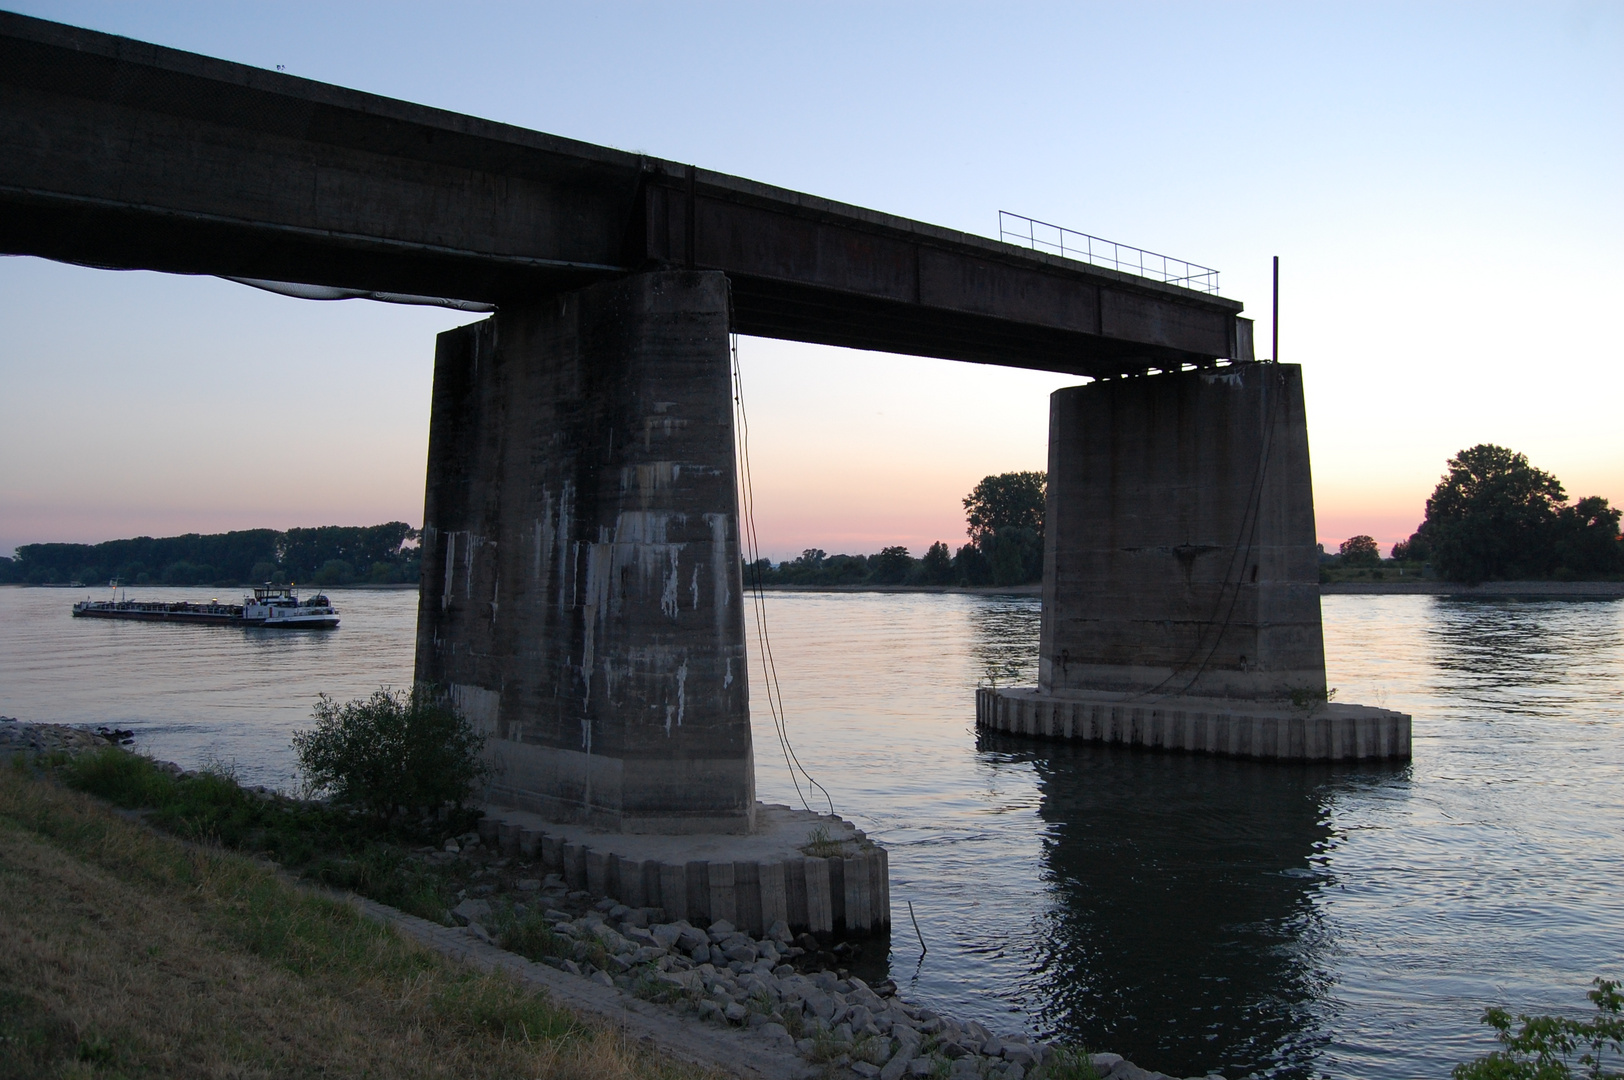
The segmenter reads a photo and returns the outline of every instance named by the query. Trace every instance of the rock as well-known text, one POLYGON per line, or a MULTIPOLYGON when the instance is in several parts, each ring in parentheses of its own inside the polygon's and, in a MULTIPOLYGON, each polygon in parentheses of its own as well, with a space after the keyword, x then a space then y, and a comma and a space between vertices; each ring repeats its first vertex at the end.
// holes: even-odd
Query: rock
POLYGON ((845 1018, 854 1031, 859 1031, 872 1025, 872 1014, 867 1007, 860 1005, 849 1006, 845 1018))
POLYGON ((724 949, 723 954, 729 961, 745 964, 754 964, 757 958, 756 951, 753 945, 743 944, 736 944, 724 949))
POLYGON ((604 986, 611 988, 615 986, 613 979, 605 972, 600 970, 595 972, 591 977, 591 980, 604 986))
POLYGON ((832 1036, 838 1041, 842 1043, 851 1043, 854 1039, 854 1034, 850 1025, 843 1021, 832 1028, 832 1036))
POLYGON ((724 1009, 724 1015, 729 1022, 736 1024, 744 1022, 748 1015, 748 1011, 743 1005, 736 1002, 730 1002, 724 1009))
POLYGON ((461 902, 451 909, 452 916, 460 923, 465 925, 471 922, 488 920, 492 910, 489 902, 481 899, 468 899, 461 902))
POLYGON ((883 1065, 893 1057, 891 1039, 882 1037, 871 1037, 861 1043, 853 1055, 860 1060, 866 1061, 876 1065, 883 1065))
POLYGON ((865 1078, 875 1078, 880 1076, 882 1070, 877 1066, 866 1061, 859 1060, 853 1062, 850 1066, 851 1071, 865 1078))
POLYGON ((683 952, 691 953, 702 948, 708 953, 710 940, 705 932, 684 923, 680 923, 677 945, 683 952))
POLYGON ((565 958, 561 962, 562 969, 577 976, 583 975, 583 972, 579 965, 573 960, 565 958))
POLYGON ((980 1067, 978 1059, 972 1056, 967 1056, 955 1060, 949 1072, 949 1077, 955 1080, 969 1080, 969 1078, 980 1078, 980 1067))
POLYGON ((964 1030, 971 1035, 978 1041, 984 1043, 990 1041, 994 1038, 990 1032, 984 1026, 974 1020, 965 1022, 964 1030))
POLYGON ((934 1062, 930 1057, 922 1056, 911 1059, 908 1063, 907 1070, 908 1075, 914 1077, 923 1077, 930 1076, 934 1071, 934 1062))
POLYGON ((711 941, 719 943, 724 938, 737 932, 736 926, 725 920, 717 920, 707 928, 711 941))
POLYGON ((786 964, 782 964, 777 967, 773 968, 771 973, 775 978, 784 979, 792 976, 796 973, 793 966, 786 964))
POLYGON ((1026 1073, 1026 1069, 1019 1063, 1012 1063, 1007 1064, 1003 1072, 1003 1080, 1024 1080, 1026 1073))
POLYGON ((954 1041, 944 1041, 938 1049, 939 1053, 950 1059, 956 1060, 972 1054, 971 1050, 954 1041))
POLYGON ((880 1080, 899 1080, 907 1072, 910 1061, 909 1057, 900 1052, 890 1059, 878 1074, 880 1080))
POLYGON ((460 852, 461 848, 455 839, 448 839, 444 845, 443 850, 448 853, 455 854, 460 852))
POLYGON ((700 1002, 698 1008, 698 1016, 700 1020, 721 1023, 726 1022, 722 1006, 713 1000, 706 999, 700 1002))
POLYGON ((1122 1060, 1108 1074, 1110 1080, 1167 1080, 1162 1073, 1142 1069, 1130 1061, 1122 1060))
POLYGON ((465 932, 488 944, 492 942, 492 938, 488 931, 478 921, 470 921, 465 928, 465 932))
POLYGON ((1037 1063, 1038 1058, 1032 1047, 1021 1043, 1011 1042, 1005 1044, 1002 1051, 1004 1059, 1026 1067, 1031 1067, 1037 1063))
POLYGON ((789 1032, 782 1024, 775 1022, 766 1022, 757 1031, 757 1036, 774 1045, 787 1047, 793 1044, 793 1040, 789 1032))
POLYGON ((521 891, 530 892, 540 891, 541 884, 540 879, 528 878, 526 879, 520 879, 516 884, 516 888, 521 891))
POLYGON ((1115 1069, 1117 1065, 1123 1062, 1124 1058, 1120 1055, 1112 1053, 1096 1053, 1089 1056, 1093 1068, 1100 1076, 1104 1077, 1115 1069))
POLYGON ((777 920, 767 929, 767 937, 776 942, 786 945, 791 944, 794 940, 787 923, 783 920, 777 920))
POLYGON ((666 949, 671 949, 676 947, 682 935, 682 929, 670 924, 657 924, 649 927, 648 931, 654 943, 666 949))
MULTIPOLYGON (((987 1036, 982 1043, 980 1052, 984 1055, 990 1057, 1001 1057, 1004 1049, 1004 1044, 1002 1040, 994 1036, 987 1036)), ((967 1029, 971 1035, 976 1034, 973 1029, 967 1029)))

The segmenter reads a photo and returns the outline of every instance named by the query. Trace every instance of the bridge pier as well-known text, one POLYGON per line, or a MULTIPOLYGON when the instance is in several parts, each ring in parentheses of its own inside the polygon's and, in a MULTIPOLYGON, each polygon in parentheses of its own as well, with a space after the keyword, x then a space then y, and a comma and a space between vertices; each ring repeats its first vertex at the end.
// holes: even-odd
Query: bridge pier
POLYGON ((431 423, 416 664, 417 681, 441 686, 487 738, 491 801, 560 820, 620 832, 748 833, 756 808, 743 629, 733 442, 727 283, 722 273, 643 273, 507 306, 485 321, 446 332, 438 340, 431 423))
POLYGON ((978 723, 1002 730, 1246 756, 1296 758, 1409 757, 1410 717, 1389 711, 1327 702, 1308 442, 1300 367, 1246 362, 1221 368, 1104 381, 1058 390, 1051 399, 1043 613, 1037 689, 985 690, 978 705, 978 723))

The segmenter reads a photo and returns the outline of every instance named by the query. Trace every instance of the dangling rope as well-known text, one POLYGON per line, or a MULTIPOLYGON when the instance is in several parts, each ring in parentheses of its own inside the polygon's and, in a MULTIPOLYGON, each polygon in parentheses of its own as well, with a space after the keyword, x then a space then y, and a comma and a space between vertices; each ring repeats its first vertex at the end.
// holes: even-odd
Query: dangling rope
POLYGON ((829 792, 811 776, 799 761, 788 736, 786 715, 767 628, 765 599, 760 570, 760 551, 754 516, 753 484, 750 471, 748 425, 743 393, 737 334, 729 330, 736 416, 736 454, 740 501, 741 541, 748 567, 759 652, 762 658, 767 701, 789 774, 804 808, 810 812, 809 802, 796 773, 824 795, 831 815, 835 812, 829 792))

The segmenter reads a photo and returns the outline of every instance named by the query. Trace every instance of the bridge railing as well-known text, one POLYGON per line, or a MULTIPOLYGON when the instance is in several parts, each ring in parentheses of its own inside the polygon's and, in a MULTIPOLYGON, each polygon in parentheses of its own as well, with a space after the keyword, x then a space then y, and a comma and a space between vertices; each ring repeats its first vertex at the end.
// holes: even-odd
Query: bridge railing
POLYGON ((1000 240, 1094 265, 1216 295, 1219 291, 1219 270, 1096 237, 1060 226, 1005 211, 999 211, 1000 240))

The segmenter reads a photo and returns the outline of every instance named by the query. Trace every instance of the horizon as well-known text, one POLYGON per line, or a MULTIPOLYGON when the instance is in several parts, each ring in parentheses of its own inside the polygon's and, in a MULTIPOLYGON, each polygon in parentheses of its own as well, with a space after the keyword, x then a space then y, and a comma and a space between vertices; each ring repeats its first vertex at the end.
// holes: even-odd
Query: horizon
MULTIPOLYGON (((1415 529, 1448 457, 1479 442, 1509 446, 1560 479, 1568 494, 1624 503, 1624 428, 1588 418, 1592 405, 1624 394, 1624 347, 1609 337, 1606 315, 1624 282, 1624 208, 1614 196, 1624 179, 1624 8, 1600 4, 1548 9, 1376 6, 1361 9, 1021 7, 993 15, 972 7, 599 7, 490 5, 452 14, 429 5, 282 5, 274 10, 65 1, 8 4, 12 10, 605 145, 634 149, 976 234, 994 235, 1003 209, 1220 268, 1224 295, 1242 300, 1268 353, 1269 258, 1281 256, 1281 360, 1303 364, 1319 539, 1330 551, 1351 535, 1373 535, 1385 552, 1415 529), (1075 63, 1031 64, 1031 40, 1076 46, 1075 63), (728 56, 727 73, 671 61, 671 56, 728 56)), ((462 312, 280 297, 216 279, 105 271, 12 256, 0 269, 0 554, 30 542, 83 542, 260 527, 421 519, 434 334, 474 320, 462 312), (285 401, 274 427, 254 420, 253 404, 285 401)), ((774 561, 808 548, 859 553, 965 542, 961 499, 983 475, 1046 467, 1048 394, 1076 377, 749 338, 741 340, 758 531, 774 561)))

